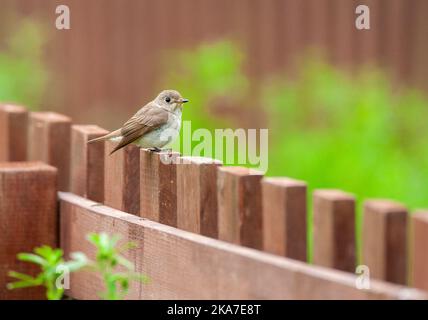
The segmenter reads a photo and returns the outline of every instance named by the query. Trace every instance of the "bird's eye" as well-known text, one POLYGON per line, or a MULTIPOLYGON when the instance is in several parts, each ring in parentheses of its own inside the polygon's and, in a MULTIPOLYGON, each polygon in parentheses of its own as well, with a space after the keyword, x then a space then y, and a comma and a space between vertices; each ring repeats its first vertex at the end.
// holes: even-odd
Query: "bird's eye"
POLYGON ((166 97, 165 100, 167 103, 170 103, 171 99, 170 97, 166 97))

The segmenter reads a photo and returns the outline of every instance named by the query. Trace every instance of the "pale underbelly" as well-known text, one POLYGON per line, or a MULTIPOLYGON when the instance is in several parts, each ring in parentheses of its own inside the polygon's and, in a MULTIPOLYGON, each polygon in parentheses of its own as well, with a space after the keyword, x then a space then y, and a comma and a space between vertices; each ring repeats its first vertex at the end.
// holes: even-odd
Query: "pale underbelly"
POLYGON ((134 142, 134 143, 143 148, 162 148, 176 139, 179 133, 180 129, 180 124, 173 126, 163 126, 148 133, 141 138, 134 142))

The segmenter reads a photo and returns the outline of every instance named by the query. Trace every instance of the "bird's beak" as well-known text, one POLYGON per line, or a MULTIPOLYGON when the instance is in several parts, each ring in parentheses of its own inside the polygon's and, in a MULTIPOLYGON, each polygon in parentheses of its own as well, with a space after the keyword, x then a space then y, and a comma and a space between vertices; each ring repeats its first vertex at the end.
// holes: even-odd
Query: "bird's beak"
POLYGON ((184 98, 183 97, 180 101, 180 103, 184 104, 185 103, 189 102, 189 100, 184 98))

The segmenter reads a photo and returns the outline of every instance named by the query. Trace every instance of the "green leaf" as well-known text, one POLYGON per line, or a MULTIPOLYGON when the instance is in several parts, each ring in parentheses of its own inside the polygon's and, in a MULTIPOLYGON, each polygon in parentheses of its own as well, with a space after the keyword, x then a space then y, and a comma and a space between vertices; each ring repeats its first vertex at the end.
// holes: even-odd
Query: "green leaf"
POLYGON ((21 273, 14 271, 9 271, 8 274, 9 277, 12 277, 21 280, 31 282, 36 280, 35 278, 29 275, 21 273))
POLYGON ((100 242, 100 241, 99 237, 100 238, 99 234, 95 233, 91 233, 87 235, 87 239, 93 244, 98 247, 100 242))
POLYGON ((50 246, 44 245, 45 246, 38 247, 34 249, 34 252, 40 256, 46 259, 47 261, 53 255, 54 251, 50 246))
POLYGON ((42 283, 36 283, 25 281, 16 281, 18 282, 8 283, 7 285, 7 289, 11 290, 15 289, 24 288, 33 287, 42 285, 42 283))
POLYGON ((18 259, 22 261, 29 262, 31 262, 42 266, 46 266, 47 265, 47 261, 41 257, 37 255, 29 253, 19 253, 17 256, 18 259))

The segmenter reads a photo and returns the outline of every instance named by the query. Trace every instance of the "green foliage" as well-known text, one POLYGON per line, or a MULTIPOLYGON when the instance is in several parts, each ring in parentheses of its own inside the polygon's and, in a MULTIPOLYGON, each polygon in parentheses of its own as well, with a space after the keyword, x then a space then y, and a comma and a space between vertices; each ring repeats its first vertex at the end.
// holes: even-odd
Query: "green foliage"
MULTIPOLYGON (((428 135, 428 127, 424 121, 428 116, 428 103, 418 91, 407 89, 395 90, 382 73, 372 68, 363 68, 352 76, 339 71, 321 60, 312 57, 303 60, 296 78, 292 80, 281 79, 266 87, 263 98, 269 110, 271 146, 269 156, 269 174, 290 176, 307 181, 311 190, 315 188, 338 188, 354 193, 361 199, 382 197, 402 201, 412 208, 428 206, 428 198, 424 187, 428 178, 428 150, 426 146, 428 135)), ((359 210, 357 220, 357 230, 361 229, 361 210, 359 210)))
MULTIPOLYGON (((213 43, 202 45, 191 51, 184 50, 171 51, 164 61, 164 67, 162 73, 166 75, 161 84, 161 88, 175 88, 184 94, 191 101, 184 106, 183 121, 192 120, 192 129, 205 128, 213 132, 213 129, 220 127, 226 127, 231 125, 230 121, 223 115, 214 114, 203 106, 211 104, 221 104, 225 102, 232 104, 235 102, 240 103, 245 96, 248 90, 248 81, 241 71, 243 63, 243 56, 240 50, 232 43, 228 41, 222 41, 213 43)), ((180 136, 181 142, 183 139, 183 129, 180 136)), ((173 149, 180 149, 176 143, 173 149)))
POLYGON ((29 275, 13 271, 9 271, 9 276, 19 280, 7 285, 8 289, 14 289, 41 286, 46 287, 46 295, 49 300, 58 300, 62 298, 64 291, 63 287, 59 285, 61 279, 64 275, 65 270, 72 272, 76 271, 85 266, 87 262, 85 255, 81 253, 76 253, 72 254, 73 260, 65 262, 63 258, 63 251, 60 249, 54 249, 46 245, 44 246, 35 248, 34 253, 19 253, 17 256, 18 260, 35 264, 40 267, 41 271, 36 277, 29 275))
POLYGON ((292 81, 278 82, 268 88, 263 98, 269 108, 272 143, 270 150, 269 173, 292 176, 308 181, 312 188, 338 187, 358 194, 360 198, 375 197, 386 197, 403 201, 412 206, 428 206, 428 199, 422 187, 428 176, 428 155, 425 144, 428 133, 428 128, 421 120, 428 116, 427 102, 415 91, 404 90, 400 92, 394 92, 389 83, 381 73, 368 69, 362 70, 352 77, 340 72, 319 60, 304 60, 297 78, 292 81))
POLYGON ((121 254, 124 250, 130 249, 136 246, 132 243, 127 243, 122 246, 118 247, 117 243, 119 239, 118 235, 111 237, 104 233, 91 233, 86 238, 97 248, 95 261, 89 260, 82 252, 76 252, 71 254, 72 260, 66 262, 63 258, 63 251, 60 249, 54 249, 46 245, 41 247, 35 248, 34 253, 19 253, 17 256, 18 260, 35 264, 39 266, 42 271, 35 277, 13 271, 9 271, 9 276, 19 280, 7 285, 8 289, 14 289, 41 286, 46 287, 46 295, 49 300, 58 300, 62 298, 64 291, 61 280, 72 272, 80 271, 81 269, 99 273, 104 281, 106 288, 106 292, 100 293, 100 297, 106 300, 116 300, 123 299, 128 292, 131 281, 139 281, 148 282, 148 277, 134 272, 134 267, 131 262, 124 258, 121 254), (123 271, 115 271, 120 267, 123 271))
MULTIPOLYGON (((378 197, 394 199, 403 202, 412 209, 416 207, 428 207, 428 198, 425 191, 428 178, 428 150, 426 143, 428 136, 428 100, 416 90, 394 87, 381 71, 367 66, 350 73, 340 71, 313 54, 302 57, 294 75, 280 74, 269 80, 258 79, 262 86, 258 104, 264 108, 269 130, 269 167, 267 175, 293 177, 308 182, 310 192, 315 188, 337 188, 356 194, 359 199, 378 197)), ((194 50, 188 50, 170 55, 168 72, 177 76, 169 79, 177 82, 185 94, 197 99, 186 108, 185 117, 192 120, 192 128, 225 128, 225 121, 212 115, 207 107, 218 92, 230 97, 234 104, 243 106, 238 112, 251 112, 246 105, 245 96, 249 94, 249 82, 242 69, 244 57, 238 47, 227 41, 203 46, 194 50)), ((311 232, 312 222, 309 218, 309 236, 311 232)), ((360 229, 360 215, 356 223, 360 229)))
POLYGON ((19 21, 10 33, 10 36, 4 39, 0 44, 0 101, 5 101, 32 106, 40 104, 48 79, 48 73, 43 64, 43 50, 47 39, 47 35, 42 25, 35 21, 28 18, 19 20, 19 21))
MULTIPOLYGON (((361 197, 387 197, 403 201, 412 207, 428 205, 428 201, 423 186, 428 177, 428 148, 426 148, 428 107, 427 100, 416 90, 404 89, 396 90, 381 72, 373 68, 363 68, 352 75, 342 72, 314 56, 306 56, 297 68, 298 72, 292 77, 282 74, 269 81, 263 81, 259 105, 263 105, 268 121, 270 146, 268 175, 286 175, 308 181, 312 188, 341 188, 355 193, 361 197)), ((183 116, 192 120, 193 129, 202 128, 223 128, 225 120, 212 115, 207 107, 215 97, 225 96, 244 108, 249 81, 243 72, 243 55, 237 46, 227 41, 221 41, 194 49, 175 52, 169 56, 166 83, 175 83, 192 101, 183 116)))
POLYGON ((110 237, 105 233, 95 234, 97 233, 90 233, 87 238, 97 249, 96 258, 96 262, 91 262, 90 266, 92 270, 100 273, 105 284, 106 288, 105 292, 100 293, 100 297, 106 300, 121 300, 127 295, 131 281, 140 281, 147 282, 148 278, 141 274, 134 272, 134 267, 131 262, 121 255, 121 251, 135 247, 134 243, 128 243, 121 247, 116 246, 120 237, 114 236, 110 237), (114 271, 120 266, 124 271, 114 271))

